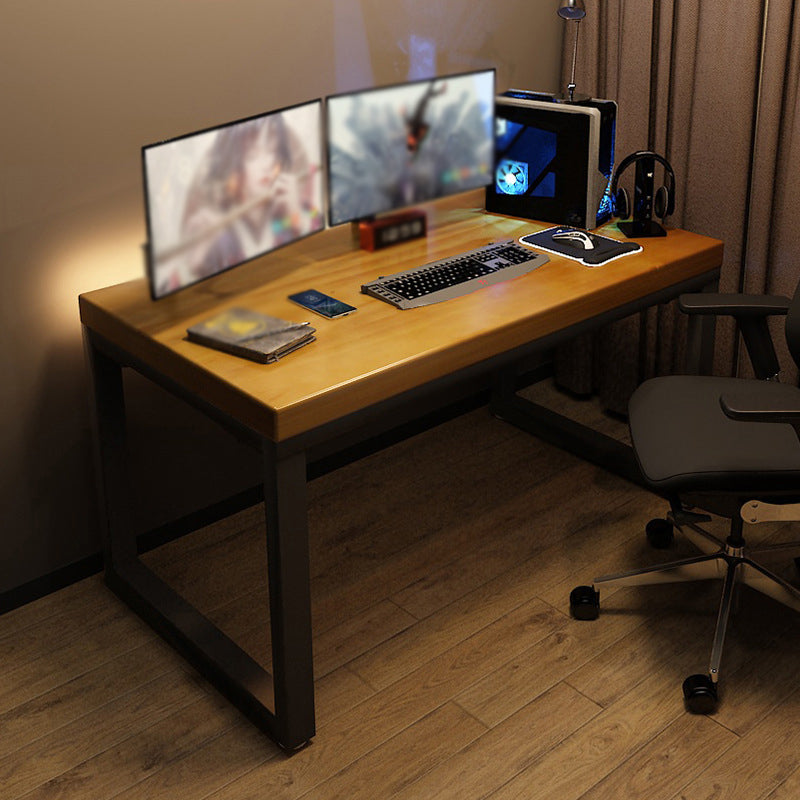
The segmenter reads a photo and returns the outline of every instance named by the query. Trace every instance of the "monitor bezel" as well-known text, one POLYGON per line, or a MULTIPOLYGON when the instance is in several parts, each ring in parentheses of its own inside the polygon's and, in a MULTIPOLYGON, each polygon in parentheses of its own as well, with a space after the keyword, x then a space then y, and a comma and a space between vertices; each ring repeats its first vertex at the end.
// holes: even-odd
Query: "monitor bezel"
POLYGON ((141 147, 141 166, 143 178, 143 194, 147 239, 143 246, 147 280, 150 296, 153 301, 158 301, 210 280, 231 270, 256 260, 325 230, 327 218, 327 196, 325 174, 325 136, 326 130, 323 98, 318 98, 300 102, 179 135, 145 145, 141 147), (299 236, 224 267, 215 272, 200 277, 167 292, 158 293, 156 285, 156 272, 153 248, 153 229, 152 212, 150 201, 150 184, 147 165, 147 153, 153 149, 195 137, 299 109, 314 106, 318 108, 317 118, 319 127, 316 153, 320 171, 319 203, 321 220, 320 226, 299 236))
POLYGON ((495 99, 497 87, 497 67, 484 68, 464 71, 393 83, 350 90, 329 95, 325 98, 325 119, 324 126, 326 181, 326 219, 328 227, 333 227, 370 220, 383 215, 389 215, 446 197, 477 190, 490 185, 493 180, 493 165, 495 158, 495 139, 494 135, 495 117, 495 99), (355 217, 334 221, 333 216, 332 189, 330 118, 330 101, 360 95, 365 95, 444 80, 481 75, 482 74, 492 75, 492 101, 489 109, 492 116, 490 142, 492 149, 487 180, 467 189, 459 189, 430 198, 426 200, 377 211, 367 216, 355 217))

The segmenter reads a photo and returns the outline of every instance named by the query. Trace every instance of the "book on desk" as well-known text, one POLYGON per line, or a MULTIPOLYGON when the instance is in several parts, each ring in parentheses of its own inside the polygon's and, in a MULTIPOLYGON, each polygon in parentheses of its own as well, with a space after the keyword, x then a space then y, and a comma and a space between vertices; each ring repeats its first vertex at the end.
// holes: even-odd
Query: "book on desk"
POLYGON ((235 307, 226 310, 188 328, 187 336, 190 341, 262 363, 274 363, 283 356, 315 340, 315 329, 308 322, 296 323, 243 308, 235 307))

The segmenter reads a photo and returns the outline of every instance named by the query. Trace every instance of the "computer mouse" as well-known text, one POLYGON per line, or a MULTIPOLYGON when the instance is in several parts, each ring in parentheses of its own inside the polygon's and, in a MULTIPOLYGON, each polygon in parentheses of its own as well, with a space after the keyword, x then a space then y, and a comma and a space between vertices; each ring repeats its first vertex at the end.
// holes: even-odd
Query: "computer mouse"
POLYGON ((594 250, 594 243, 589 235, 582 231, 570 229, 572 230, 558 231, 552 235, 553 241, 559 241, 564 242, 584 250, 594 250))

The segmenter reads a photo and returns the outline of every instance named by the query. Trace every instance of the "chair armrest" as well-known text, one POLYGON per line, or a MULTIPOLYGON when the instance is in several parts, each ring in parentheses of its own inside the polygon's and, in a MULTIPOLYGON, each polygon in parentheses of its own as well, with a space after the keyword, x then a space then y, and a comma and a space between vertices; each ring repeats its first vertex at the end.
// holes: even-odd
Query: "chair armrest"
POLYGON ((762 317, 772 315, 787 315, 790 304, 790 299, 784 296, 707 293, 680 294, 678 303, 681 311, 688 314, 730 315, 736 317, 762 317))
POLYGON ((785 296, 705 293, 679 295, 678 305, 681 311, 690 315, 707 314, 715 316, 730 315, 735 318, 757 377, 761 379, 769 379, 778 375, 780 367, 768 326, 768 317, 778 315, 787 315, 791 301, 785 296))
POLYGON ((751 395, 723 394, 720 398, 720 405, 723 411, 729 418, 742 421, 781 423, 788 423, 796 426, 800 424, 800 391, 797 398, 777 397, 776 396, 755 398, 751 395))

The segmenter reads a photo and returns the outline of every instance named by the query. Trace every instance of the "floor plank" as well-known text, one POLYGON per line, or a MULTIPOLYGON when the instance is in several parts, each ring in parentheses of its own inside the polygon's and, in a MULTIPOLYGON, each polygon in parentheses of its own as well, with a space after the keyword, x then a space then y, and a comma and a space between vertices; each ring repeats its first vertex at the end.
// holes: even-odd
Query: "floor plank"
POLYGON ((441 763, 449 763, 453 755, 485 732, 486 728, 453 703, 447 703, 384 743, 302 796, 304 800, 375 800, 375 786, 380 786, 380 797, 388 798, 396 795, 406 787, 413 786, 418 779, 441 763))
POLYGON ((646 797, 650 800, 669 800, 679 795, 682 789, 688 784, 711 763, 721 757, 738 739, 733 733, 703 716, 682 715, 601 781, 594 785, 582 796, 580 800, 599 800, 617 798, 646 797))
POLYGON ((430 800, 481 798, 523 771, 567 736, 597 714, 601 709, 571 688, 562 683, 541 695, 489 731, 438 768, 433 770, 398 796, 404 800, 423 798, 430 800))

